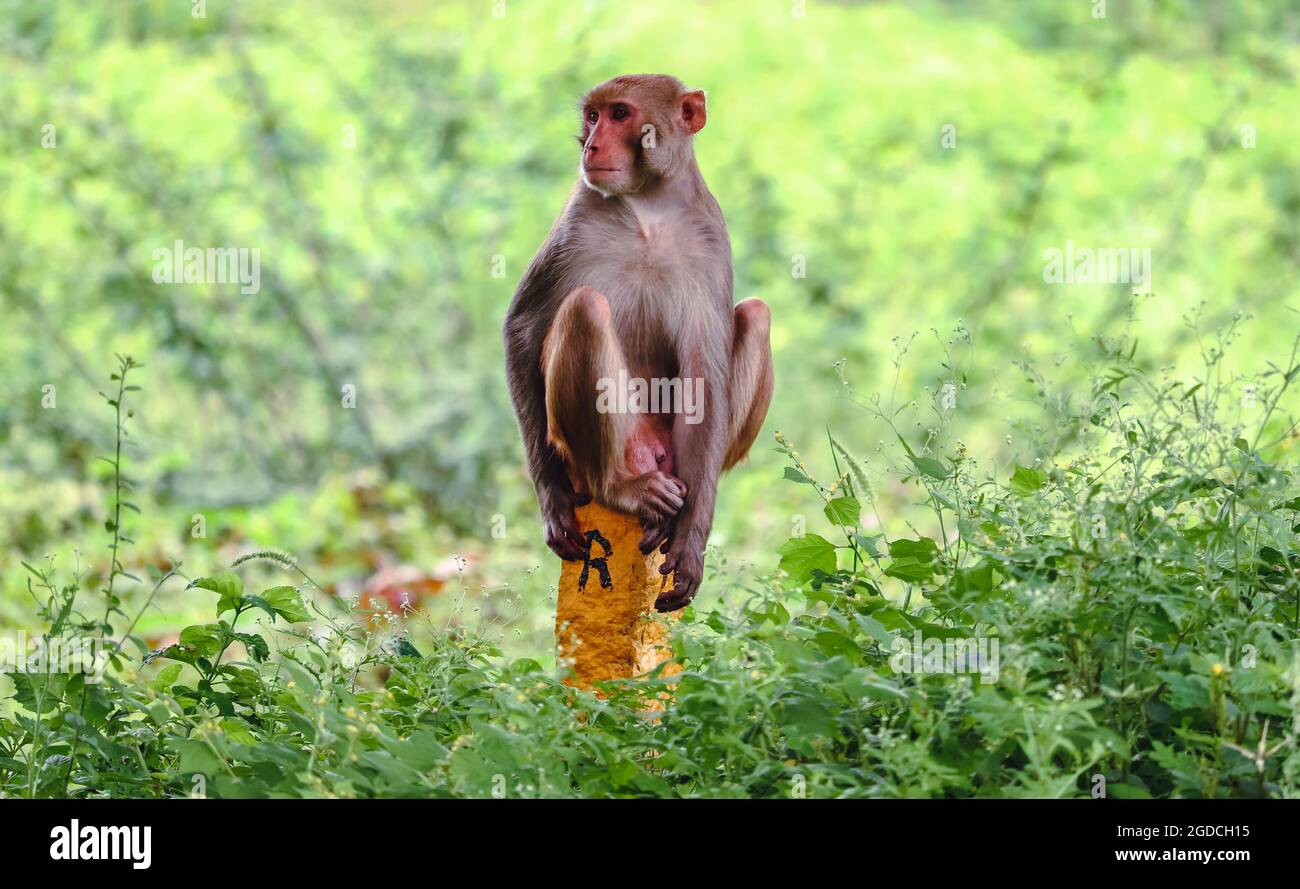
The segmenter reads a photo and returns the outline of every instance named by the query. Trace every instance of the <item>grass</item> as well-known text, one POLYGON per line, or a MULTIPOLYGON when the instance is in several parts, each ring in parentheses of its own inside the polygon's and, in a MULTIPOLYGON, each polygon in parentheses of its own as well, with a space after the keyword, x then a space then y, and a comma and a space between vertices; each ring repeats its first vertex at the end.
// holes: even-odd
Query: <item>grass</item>
MULTIPOLYGON (((1297 796, 1300 701, 1299 493, 1288 454, 1297 432, 1286 410, 1300 367, 1297 349, 1250 380, 1231 375, 1223 360, 1241 325, 1235 321, 1215 337, 1198 332, 1202 365, 1193 376, 1143 369, 1131 340, 1096 341, 1087 384, 1057 386, 1027 362, 1019 365, 1040 414, 1012 432, 1024 443, 1013 467, 985 469, 954 433, 967 379, 961 363, 970 339, 962 328, 946 343, 936 387, 924 397, 858 396, 845 377, 843 392, 892 437, 863 452, 853 430, 777 434, 776 443, 813 514, 794 516, 791 536, 761 577, 713 572, 729 589, 689 609, 674 638, 682 675, 612 684, 599 696, 576 691, 535 658, 507 658, 486 631, 412 610, 401 630, 328 594, 290 554, 262 549, 187 584, 209 613, 170 644, 150 650, 117 592, 133 509, 124 453, 138 364, 123 358, 107 401, 116 419, 107 577, 60 572, 54 559, 27 567, 47 646, 78 641, 101 656, 102 671, 18 672, 0 722, 0 794, 18 797, 186 796, 1131 797, 1297 796), (905 492, 926 510, 906 521, 880 509, 881 491, 905 492), (646 704, 668 685, 673 699, 665 712, 647 716, 646 704)), ((154 592, 188 579, 170 564, 148 582, 154 592)))

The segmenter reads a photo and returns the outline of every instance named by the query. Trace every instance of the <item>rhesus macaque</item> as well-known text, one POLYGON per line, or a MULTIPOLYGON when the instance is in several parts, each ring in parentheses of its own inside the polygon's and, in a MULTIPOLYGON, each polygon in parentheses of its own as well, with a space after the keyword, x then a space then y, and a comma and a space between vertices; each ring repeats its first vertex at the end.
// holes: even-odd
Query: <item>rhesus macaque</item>
POLYGON ((753 297, 732 306, 732 258, 725 221, 696 164, 692 139, 706 123, 705 96, 668 75, 619 76, 592 89, 582 100, 579 177, 565 207, 517 288, 504 325, 508 381, 545 523, 546 543, 563 560, 583 560, 586 549, 573 509, 593 498, 611 509, 638 516, 645 530, 640 549, 666 553, 661 573, 674 572, 674 587, 660 594, 655 608, 669 612, 690 603, 702 580, 703 552, 712 525, 719 474, 745 457, 764 420, 773 390, 768 305, 753 297), (627 380, 669 381, 701 397, 692 414, 666 408, 619 411, 598 404, 603 384, 627 380))

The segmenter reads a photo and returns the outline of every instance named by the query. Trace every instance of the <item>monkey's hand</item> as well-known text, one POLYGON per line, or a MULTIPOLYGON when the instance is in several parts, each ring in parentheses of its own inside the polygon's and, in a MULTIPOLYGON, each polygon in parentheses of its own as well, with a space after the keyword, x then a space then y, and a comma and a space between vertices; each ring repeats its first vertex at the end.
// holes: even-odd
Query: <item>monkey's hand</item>
POLYGON ((633 480, 639 482, 645 480, 639 505, 635 511, 642 524, 643 534, 639 547, 642 553, 648 554, 665 543, 672 535, 676 517, 684 504, 687 488, 686 483, 671 475, 656 471, 633 480))
POLYGON ((646 528, 668 525, 681 509, 685 501, 687 486, 680 479, 658 470, 653 470, 622 482, 614 494, 616 508, 635 514, 646 528))
POLYGON ((586 556, 586 543, 577 521, 574 509, 591 501, 590 495, 573 491, 567 482, 556 484, 540 492, 540 502, 545 528, 545 540, 548 547, 561 558, 568 561, 583 560, 586 556))
POLYGON ((674 611, 689 604, 698 591, 702 579, 703 567, 702 546, 695 546, 690 543, 687 536, 675 537, 670 545, 664 562, 660 569, 661 575, 673 574, 674 587, 659 594, 655 603, 656 610, 664 613, 674 611))

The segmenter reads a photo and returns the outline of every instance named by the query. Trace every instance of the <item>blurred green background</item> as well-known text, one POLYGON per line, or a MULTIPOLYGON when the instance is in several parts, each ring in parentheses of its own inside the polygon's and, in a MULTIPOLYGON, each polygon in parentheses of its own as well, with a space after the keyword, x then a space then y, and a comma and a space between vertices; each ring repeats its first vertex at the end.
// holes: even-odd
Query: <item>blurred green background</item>
MULTIPOLYGON (((795 516, 820 512, 806 490, 784 483, 770 436, 779 429, 824 467, 826 430, 869 453, 886 434, 846 397, 834 364, 857 390, 923 401, 959 373, 940 364, 956 331, 964 380, 954 420, 960 437, 994 472, 1025 456, 1010 421, 1032 421, 1014 359, 1031 358, 1065 376, 1087 376, 1089 338, 1130 332, 1153 368, 1195 359, 1194 312, 1208 328, 1235 312, 1249 313, 1239 363, 1257 370, 1294 336, 1300 233, 1300 14, 1290 1, 1108 2, 1077 1, 873 3, 766 0, 625 3, 608 0, 207 2, 201 18, 188 0, 120 0, 110 3, 0 1, 0 626, 28 627, 35 616, 19 561, 54 557, 93 576, 106 568, 104 466, 92 460, 111 446, 112 414, 99 397, 120 352, 146 363, 126 468, 138 486, 127 570, 179 561, 195 576, 258 546, 285 548, 342 598, 407 591, 441 621, 486 627, 516 652, 547 656, 558 562, 545 549, 504 385, 500 325, 514 286, 574 182, 577 97, 616 73, 667 72, 708 93, 709 123, 695 143, 701 167, 729 221, 738 298, 759 294, 773 306, 777 394, 751 463, 724 479, 705 596, 744 586, 745 572, 770 572, 795 516), (153 251, 175 242, 260 249, 261 291, 246 296, 236 285, 155 285, 153 251), (1152 294, 1135 298, 1129 285, 1044 285, 1044 249, 1083 246, 1151 248, 1152 294)), ((203 609, 178 587, 165 591, 140 627, 161 641, 203 609)), ((876 491, 881 510, 905 519, 914 491, 876 491)))

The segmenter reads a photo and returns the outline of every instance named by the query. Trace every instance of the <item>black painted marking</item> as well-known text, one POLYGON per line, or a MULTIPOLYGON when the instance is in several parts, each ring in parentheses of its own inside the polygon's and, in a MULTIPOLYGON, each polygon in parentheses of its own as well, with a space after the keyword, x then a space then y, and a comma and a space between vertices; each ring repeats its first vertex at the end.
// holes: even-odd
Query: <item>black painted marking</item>
POLYGON ((601 587, 607 589, 612 588, 612 579, 606 562, 613 554, 612 548, 608 540, 596 529, 592 529, 585 534, 587 545, 584 557, 584 564, 578 582, 579 591, 584 590, 589 577, 589 569, 593 567, 597 570, 601 587), (593 542, 600 544, 604 551, 604 556, 592 559, 591 552, 593 542))

